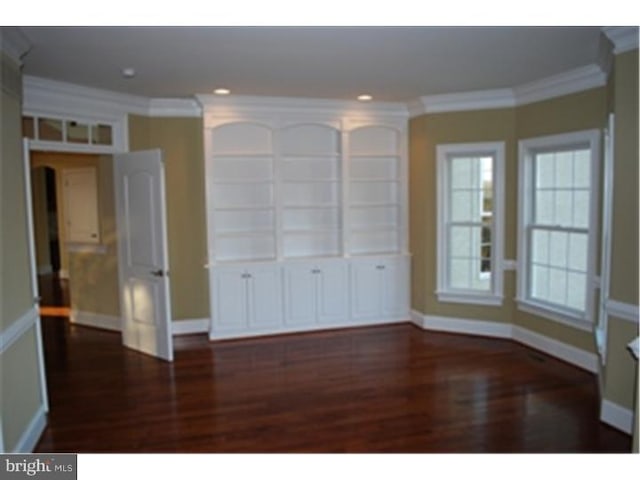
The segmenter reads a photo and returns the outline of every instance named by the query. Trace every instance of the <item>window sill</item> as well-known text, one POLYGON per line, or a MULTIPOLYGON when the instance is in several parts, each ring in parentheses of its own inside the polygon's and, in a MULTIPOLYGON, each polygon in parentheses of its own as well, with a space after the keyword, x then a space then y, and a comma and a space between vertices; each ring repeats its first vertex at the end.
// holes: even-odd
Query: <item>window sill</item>
POLYGON ((518 310, 566 325, 573 328, 588 332, 593 332, 593 325, 582 317, 571 315, 558 309, 550 308, 531 301, 520 299, 516 299, 518 306, 518 310))
POLYGON ((501 306, 503 303, 503 298, 504 297, 490 294, 479 294, 436 291, 435 293, 439 302, 468 304, 490 306, 501 306))
POLYGON ((102 244, 82 243, 69 242, 65 244, 68 252, 77 253, 86 253, 99 254, 103 255, 107 253, 107 249, 106 245, 102 244))

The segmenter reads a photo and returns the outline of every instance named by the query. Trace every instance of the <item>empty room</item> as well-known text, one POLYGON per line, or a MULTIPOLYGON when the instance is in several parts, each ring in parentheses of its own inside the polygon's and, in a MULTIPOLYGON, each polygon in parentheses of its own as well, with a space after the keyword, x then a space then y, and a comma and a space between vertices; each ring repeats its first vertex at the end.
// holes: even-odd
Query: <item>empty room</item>
POLYGON ((2 27, 2 274, 0 453, 638 453, 638 27, 600 26, 488 27, 2 27))

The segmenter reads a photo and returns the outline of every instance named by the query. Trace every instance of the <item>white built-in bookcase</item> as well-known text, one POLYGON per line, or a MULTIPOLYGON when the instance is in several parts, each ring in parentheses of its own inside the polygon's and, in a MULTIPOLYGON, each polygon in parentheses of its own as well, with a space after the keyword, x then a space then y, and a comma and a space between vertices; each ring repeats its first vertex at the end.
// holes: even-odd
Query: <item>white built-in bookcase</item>
POLYGON ((212 293, 212 339, 227 331, 243 335, 253 332, 271 332, 311 327, 304 323, 332 319, 333 325, 357 318, 384 320, 384 306, 364 314, 362 297, 356 311, 349 292, 355 289, 375 296, 389 290, 385 282, 403 286, 401 292, 393 297, 389 311, 397 321, 408 310, 408 274, 407 127, 408 117, 405 108, 387 104, 380 106, 328 101, 279 99, 223 99, 203 95, 204 119, 209 264, 212 293), (301 315, 307 303, 318 307, 315 314, 301 315), (336 303, 330 298, 340 292, 348 296, 336 303), (342 304, 349 312, 325 310, 342 304), (308 292, 309 298, 298 304, 301 290, 308 292), (238 299, 228 297, 234 291, 241 291, 238 299), (395 257, 404 257, 396 266, 393 262, 395 257), (279 327, 277 317, 287 317, 279 327), (371 286, 362 282, 371 278, 371 286))

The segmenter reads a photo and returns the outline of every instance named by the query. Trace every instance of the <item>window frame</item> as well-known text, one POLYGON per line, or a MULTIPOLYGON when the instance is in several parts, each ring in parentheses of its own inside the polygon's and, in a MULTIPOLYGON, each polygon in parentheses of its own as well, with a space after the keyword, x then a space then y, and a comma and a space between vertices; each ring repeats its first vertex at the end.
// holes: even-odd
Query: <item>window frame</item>
POLYGON ((504 297, 503 290, 504 258, 504 213, 505 141, 496 142, 460 143, 440 144, 436 146, 437 178, 437 288, 435 293, 439 302, 445 302, 497 306, 502 305, 504 297), (450 219, 450 203, 449 199, 450 185, 449 160, 453 157, 467 157, 470 156, 491 156, 493 160, 492 180, 493 184, 493 195, 491 253, 491 289, 485 292, 479 290, 451 288, 449 282, 449 254, 448 235, 450 219))
MULTIPOLYGON (((598 207, 600 183, 601 133, 598 128, 567 133, 523 139, 519 141, 518 164, 518 251, 517 304, 519 310, 587 331, 591 331, 594 318, 594 299, 596 284, 596 263, 598 224, 598 207), (535 179, 534 160, 536 154, 543 152, 554 152, 578 149, 585 148, 590 150, 590 169, 589 208, 587 234, 587 262, 585 289, 585 311, 579 313, 575 310, 532 298, 531 293, 531 228, 533 221, 535 194, 534 183, 535 179)), ((553 231, 561 231, 567 227, 555 226, 547 226, 553 231)))

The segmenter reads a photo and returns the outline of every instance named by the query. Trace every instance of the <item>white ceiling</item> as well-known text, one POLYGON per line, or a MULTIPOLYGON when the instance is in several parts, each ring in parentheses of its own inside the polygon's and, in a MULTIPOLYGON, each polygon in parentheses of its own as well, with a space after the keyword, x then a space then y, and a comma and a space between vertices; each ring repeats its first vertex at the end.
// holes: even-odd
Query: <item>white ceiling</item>
POLYGON ((210 93, 216 87, 229 87, 234 94, 352 99, 360 93, 370 93, 379 101, 407 101, 425 95, 513 87, 597 62, 601 27, 21 27, 33 46, 24 59, 24 73, 93 87, 151 97, 184 97, 199 93, 210 93), (135 67, 137 74, 134 79, 124 80, 120 74, 122 67, 135 67))

